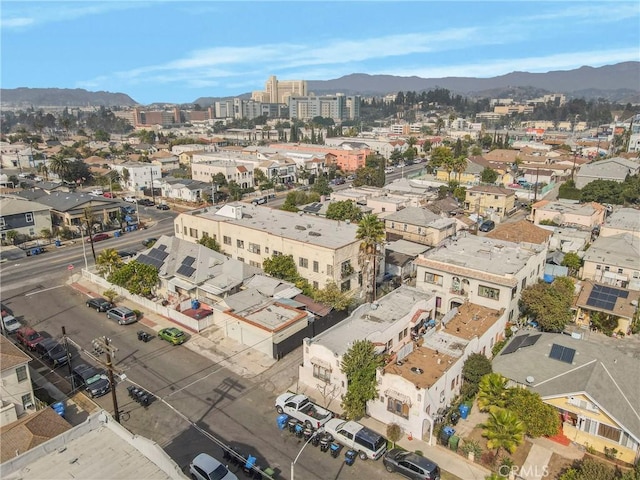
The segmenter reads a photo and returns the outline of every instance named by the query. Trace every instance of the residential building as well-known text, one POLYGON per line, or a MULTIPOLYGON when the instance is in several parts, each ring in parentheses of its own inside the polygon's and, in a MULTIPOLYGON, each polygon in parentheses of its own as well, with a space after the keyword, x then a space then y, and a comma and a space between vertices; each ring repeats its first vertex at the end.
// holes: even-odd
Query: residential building
POLYGON ((264 260, 274 255, 292 255, 301 276, 307 279, 314 288, 323 288, 327 282, 334 282, 347 292, 359 288, 359 264, 358 260, 360 241, 356 239, 357 226, 352 224, 242 203, 229 203, 218 209, 211 207, 181 214, 174 221, 175 233, 178 238, 196 242, 205 234, 217 240, 225 254, 261 269, 264 260))
POLYGON ((640 238, 628 233, 602 237, 598 237, 584 254, 581 279, 591 280, 612 286, 640 291, 640 238))
POLYGON ((457 306, 469 302, 498 310, 504 309, 508 314, 508 321, 516 322, 519 317, 519 301, 522 290, 542 279, 546 260, 547 245, 521 242, 515 243, 490 239, 464 233, 454 240, 427 252, 416 260, 417 269, 416 287, 436 296, 439 313, 445 313, 457 306))
POLYGON ((640 171, 640 162, 636 160, 628 159, 620 157, 616 157, 607 159, 595 161, 581 166, 575 176, 575 184, 576 188, 581 189, 589 183, 595 180, 609 180, 621 183, 629 176, 637 175, 640 171))
POLYGON ((436 423, 443 420, 445 411, 459 394, 463 382, 462 371, 465 360, 472 354, 477 353, 490 356, 493 345, 503 339, 506 322, 506 312, 468 303, 454 309, 432 328, 411 330, 411 339, 393 354, 386 365, 378 369, 376 376, 377 380, 378 398, 367 403, 367 413, 372 417, 386 424, 398 424, 403 430, 430 444, 435 445, 434 428, 436 423))
POLYGON ((640 416, 637 410, 637 393, 640 389, 640 378, 637 374, 637 359, 598 337, 577 339, 567 335, 535 332, 517 335, 493 361, 493 371, 501 374, 511 381, 509 385, 528 389, 539 394, 543 401, 556 409, 562 421, 562 434, 569 440, 602 453, 615 449, 617 459, 630 463, 637 462, 640 452, 640 416))
POLYGON ((0 428, 16 421, 25 414, 36 412, 35 402, 29 367, 31 357, 25 353, 4 336, 0 336, 0 428))
POLYGON ((515 194, 513 191, 500 187, 485 185, 479 185, 467 189, 464 205, 465 213, 478 215, 485 220, 489 219, 498 222, 502 220, 511 212, 515 210, 515 194))
POLYGON ((122 188, 131 191, 138 191, 146 189, 150 189, 154 186, 158 186, 162 177, 161 166, 151 163, 131 162, 120 164, 114 164, 112 168, 120 175, 122 188))
POLYGON ((584 203, 568 200, 551 201, 547 200, 542 200, 533 204, 531 209, 530 218, 536 226, 545 223, 576 228, 590 231, 599 226, 605 221, 606 210, 604 206, 595 202, 584 203))
POLYGON ((549 241, 549 251, 559 251, 563 253, 567 253, 571 252, 576 253, 584 250, 586 246, 592 241, 592 235, 591 231, 572 228, 560 227, 555 227, 549 241))
POLYGON ((588 280, 580 282, 577 287, 578 293, 575 303, 576 310, 575 323, 586 330, 591 328, 598 327, 597 322, 592 322, 593 314, 604 315, 617 319, 617 325, 612 331, 626 336, 631 334, 631 325, 638 310, 638 304, 640 300, 640 291, 623 288, 612 287, 608 284, 598 283, 588 280))
POLYGON ((365 303, 354 310, 351 315, 338 324, 312 338, 305 338, 303 344, 303 361, 299 369, 299 383, 308 386, 311 390, 324 392, 328 401, 340 401, 341 396, 346 393, 348 386, 347 378, 341 370, 342 357, 357 340, 368 340, 372 342, 378 354, 394 355, 413 345, 413 338, 435 318, 435 297, 406 285, 404 285, 381 298, 375 303, 365 303))
POLYGON ((42 230, 47 230, 52 231, 52 223, 50 209, 47 205, 33 201, 29 201, 18 197, 2 197, 0 200, 0 238, 5 239, 8 231, 16 231, 19 235, 23 235, 27 237, 36 237, 41 235, 42 230))
POLYGON ((180 200, 192 203, 199 203, 203 201, 205 192, 211 197, 216 190, 211 183, 207 183, 196 180, 166 177, 161 180, 161 196, 169 199, 180 200))
POLYGON ((429 247, 423 244, 412 242, 401 239, 385 244, 385 264, 384 273, 390 275, 404 279, 414 277, 416 273, 416 267, 415 262, 419 255, 424 253, 429 250, 429 247))
POLYGON ((243 189, 254 187, 254 164, 248 159, 242 159, 245 161, 238 161, 238 157, 232 157, 219 154, 200 153, 193 155, 191 168, 192 172, 192 179, 207 183, 211 183, 216 175, 220 173, 225 176, 227 183, 234 181, 243 189))
POLYGON ((368 148, 355 150, 332 148, 328 148, 317 145, 309 144, 272 144, 268 147, 280 150, 306 152, 312 152, 320 157, 325 157, 327 166, 332 164, 337 166, 344 172, 352 172, 365 165, 365 161, 367 156, 373 152, 368 148))
POLYGON ((270 76, 265 85, 265 91, 252 91, 252 100, 265 103, 288 104, 289 102, 289 98, 296 95, 303 96, 307 96, 307 82, 303 80, 278 80, 276 76, 270 76))
POLYGON ((600 237, 607 237, 622 234, 630 234, 639 238, 640 238, 640 210, 633 208, 617 208, 608 216, 600 228, 600 237))
POLYGON ((432 212, 426 208, 414 207, 408 207, 390 214, 384 217, 384 221, 387 241, 392 241, 401 239, 430 246, 435 246, 440 244, 446 239, 456 235, 456 219, 443 217, 432 212))
POLYGON ((348 137, 330 137, 325 139, 324 145, 336 148, 343 148, 347 147, 351 149, 369 148, 373 152, 375 152, 383 156, 388 159, 394 152, 404 153, 408 147, 407 142, 401 139, 396 140, 383 137, 373 139, 371 138, 359 138, 355 139, 348 137))
POLYGON ((521 220, 516 222, 505 223, 497 225, 495 229, 490 232, 484 237, 500 241, 500 240, 515 243, 520 243, 522 242, 549 246, 549 242, 552 232, 546 229, 536 226, 525 220, 521 220))
POLYGON ((360 96, 354 96, 348 97, 340 94, 329 96, 291 96, 289 99, 289 119, 310 120, 319 116, 333 119, 337 124, 347 120, 357 120, 359 117, 359 112, 360 96), (346 107, 349 104, 351 108, 346 107))

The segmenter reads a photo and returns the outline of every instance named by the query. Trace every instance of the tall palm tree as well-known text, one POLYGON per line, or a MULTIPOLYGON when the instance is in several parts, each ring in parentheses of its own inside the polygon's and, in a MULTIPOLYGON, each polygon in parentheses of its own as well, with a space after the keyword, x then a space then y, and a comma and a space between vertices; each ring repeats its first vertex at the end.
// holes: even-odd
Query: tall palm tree
POLYGON ((454 158, 452 161, 452 171, 457 174, 458 183, 460 181, 460 177, 462 173, 466 170, 467 166, 467 160, 465 156, 463 156, 465 155, 454 158))
POLYGON ((481 425, 483 429, 482 434, 487 440, 487 447, 496 449, 495 458, 498 458, 501 449, 504 449, 511 453, 515 452, 516 448, 521 444, 524 438, 525 428, 525 424, 519 420, 516 414, 507 409, 497 408, 491 408, 487 422, 481 425))
POLYGON ((365 273, 365 289, 367 296, 367 301, 374 301, 376 296, 375 294, 376 272, 376 260, 378 247, 385 238, 385 231, 384 222, 371 213, 363 217, 359 223, 356 234, 356 238, 361 241, 360 248, 360 258, 361 268, 365 273))
MULTIPOLYGON (((93 238, 92 237, 93 229, 93 225, 97 223, 94 214, 92 207, 90 202, 89 206, 85 207, 83 211, 83 217, 84 223, 80 228, 85 228, 89 239, 93 238)), ((95 249, 93 241, 89 240, 92 252, 94 263, 96 262, 96 256, 95 249)))
POLYGON ((49 162, 49 170, 54 173, 58 175, 59 177, 64 179, 66 175, 70 174, 70 160, 59 154, 54 156, 53 156, 49 162))
POLYGON ((507 386, 508 379, 497 373, 491 373, 483 376, 479 384, 478 403, 480 410, 485 411, 489 410, 493 406, 503 408, 506 406, 509 390, 507 386))
POLYGON ((38 165, 37 170, 39 174, 43 175, 43 176, 47 182, 49 179, 49 170, 46 164, 44 163, 42 163, 38 165))
POLYGON ((96 260, 96 264, 98 268, 99 273, 106 276, 110 275, 113 271, 121 266, 123 262, 120 256, 116 250, 112 248, 110 248, 102 251, 98 256, 96 260))

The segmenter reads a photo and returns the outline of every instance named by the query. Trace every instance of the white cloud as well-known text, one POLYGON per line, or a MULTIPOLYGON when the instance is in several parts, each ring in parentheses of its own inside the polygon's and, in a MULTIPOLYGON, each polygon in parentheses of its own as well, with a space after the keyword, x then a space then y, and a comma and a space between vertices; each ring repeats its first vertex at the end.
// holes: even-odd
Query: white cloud
POLYGON ((28 17, 16 17, 14 18, 4 18, 0 20, 0 27, 4 29, 17 29, 27 27, 33 24, 36 21, 32 18, 28 17))

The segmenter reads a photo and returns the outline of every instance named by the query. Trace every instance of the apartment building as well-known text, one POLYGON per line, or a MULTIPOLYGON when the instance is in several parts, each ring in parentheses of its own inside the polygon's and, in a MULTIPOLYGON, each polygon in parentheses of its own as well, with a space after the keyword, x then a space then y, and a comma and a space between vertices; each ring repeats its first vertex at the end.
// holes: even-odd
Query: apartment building
POLYGON ((213 207, 181 214, 174 221, 176 237, 196 243, 205 234, 218 240, 224 254, 261 269, 265 259, 275 255, 292 255, 300 275, 309 281, 314 288, 322 288, 329 282, 334 282, 345 291, 357 290, 360 285, 358 260, 360 241, 356 239, 357 225, 336 221, 237 202, 227 204, 217 210, 213 207))
POLYGON ((352 96, 348 97, 344 95, 339 94, 331 96, 293 96, 289 98, 289 119, 309 120, 319 116, 332 119, 337 123, 348 120, 357 120, 359 117, 359 112, 360 96, 352 96), (347 105, 352 105, 349 109, 347 105))
POLYGON ((515 206, 515 193, 511 190, 500 187, 488 185, 477 185, 466 190, 466 195, 464 205, 464 211, 468 214, 476 214, 486 219, 490 219, 498 222, 505 218, 508 213, 514 210, 515 206))
POLYGON ((591 280, 616 287, 627 288, 634 290, 640 290, 640 238, 627 233, 608 236, 601 236, 594 241, 585 253, 583 258, 582 279, 591 280))
POLYGON ((444 313, 468 301, 475 304, 498 310, 504 309, 508 314, 508 321, 517 321, 519 316, 518 302, 523 289, 543 278, 547 249, 546 244, 518 243, 489 239, 464 233, 455 240, 427 252, 416 260, 417 271, 416 278, 416 287, 437 296, 438 313, 444 313))
POLYGON ((251 99, 259 102, 268 103, 289 104, 289 98, 296 95, 300 96, 304 96, 308 95, 307 86, 307 82, 303 80, 278 80, 276 76, 270 76, 266 82, 264 91, 253 91, 251 99))
POLYGON ((576 201, 566 200, 552 201, 542 200, 532 205, 532 209, 529 217, 535 225, 552 222, 557 225, 563 225, 589 231, 596 227, 598 227, 604 222, 606 211, 604 206, 596 202, 580 203, 576 201))
POLYGON ((294 152, 312 152, 317 156, 326 158, 326 165, 335 165, 344 172, 352 172, 365 165, 366 157, 373 152, 368 147, 356 150, 336 148, 329 148, 311 144, 275 143, 277 144, 270 144, 269 147, 278 150, 294 152))
POLYGON ((0 428, 12 423, 26 413, 35 413, 35 402, 28 363, 32 359, 4 336, 0 336, 0 428))
POLYGON ((15 231, 19 234, 31 237, 35 237, 40 235, 43 229, 52 230, 52 222, 50 208, 46 205, 37 202, 19 198, 11 198, 5 197, 0 199, 0 238, 5 239, 8 231, 15 231))
POLYGON ((162 177, 161 166, 155 164, 139 162, 128 162, 121 164, 115 164, 111 167, 120 175, 122 188, 131 191, 138 191, 144 189, 151 189, 153 184, 159 183, 162 177), (127 172, 125 175, 125 169, 127 172))
POLYGON ((456 232, 456 220, 452 218, 441 217, 427 209, 419 207, 409 207, 397 211, 384 217, 385 230, 387 241, 393 241, 401 239, 430 246, 434 246, 438 245, 446 239, 455 236, 456 232))
POLYGON ((211 183, 215 175, 222 173, 228 182, 234 181, 242 188, 250 188, 254 186, 254 163, 249 159, 241 159, 237 156, 226 155, 211 153, 198 153, 193 155, 191 167, 192 173, 192 179, 203 182, 211 183))
POLYGON ((600 237, 604 237, 622 234, 630 234, 640 239, 640 210, 632 208, 618 208, 611 213, 606 219, 600 230, 600 237))

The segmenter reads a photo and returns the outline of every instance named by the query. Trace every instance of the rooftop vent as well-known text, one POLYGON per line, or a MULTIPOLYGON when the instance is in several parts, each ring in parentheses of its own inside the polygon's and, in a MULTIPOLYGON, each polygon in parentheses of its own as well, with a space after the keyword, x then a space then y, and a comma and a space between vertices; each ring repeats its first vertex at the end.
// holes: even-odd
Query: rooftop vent
POLYGON ((318 237, 321 236, 321 233, 312 231, 310 232, 309 233, 310 236, 314 236, 318 237))
POLYGON ((411 371, 414 373, 419 374, 425 373, 424 372, 421 368, 417 367, 411 367, 411 371))
POLYGON ((305 231, 306 229, 307 228, 301 225, 297 225, 294 227, 298 230, 305 231))

